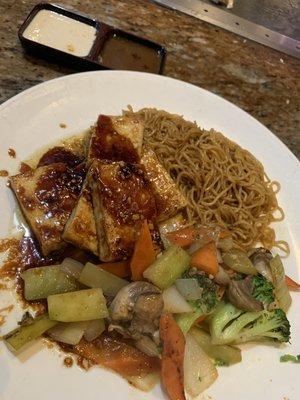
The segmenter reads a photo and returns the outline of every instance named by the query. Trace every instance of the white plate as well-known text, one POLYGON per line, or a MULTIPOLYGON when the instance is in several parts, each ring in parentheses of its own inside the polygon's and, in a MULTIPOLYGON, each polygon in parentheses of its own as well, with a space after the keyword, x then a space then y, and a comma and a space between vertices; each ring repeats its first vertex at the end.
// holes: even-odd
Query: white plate
MULTIPOLYGON (((99 113, 118 114, 130 103, 136 110, 142 107, 155 107, 183 115, 187 119, 197 121, 200 126, 219 130, 252 152, 264 165, 269 176, 282 184, 279 200, 286 213, 286 219, 275 227, 279 236, 291 244, 291 255, 284 263, 290 277, 300 280, 300 226, 299 215, 300 193, 300 164, 290 151, 268 130, 245 112, 214 94, 183 82, 160 76, 140 73, 115 71, 103 71, 71 75, 50 81, 34 87, 14 97, 0 107, 0 129, 1 135, 0 158, 0 169, 8 169, 10 173, 14 172, 19 161, 25 158, 38 148, 63 136, 77 133, 85 129, 95 121, 99 113), (17 160, 10 160, 6 152, 9 147, 14 148, 18 156, 17 160), (59 123, 66 123, 67 129, 60 129, 59 123)), ((152 393, 144 394, 131 387, 117 375, 96 367, 86 373, 75 367, 68 369, 62 366, 62 357, 54 351, 36 345, 30 349, 36 353, 24 361, 28 352, 17 358, 11 355, 4 345, 0 343, 0 399, 5 400, 51 400, 56 399, 77 400, 108 399, 133 400, 141 398, 148 399, 164 399, 159 386, 152 393)), ((284 396, 290 400, 299 399, 300 388, 299 365, 279 363, 279 356, 287 352, 298 355, 300 347, 300 296, 294 295, 289 317, 292 325, 292 345, 281 348, 262 346, 249 347, 243 353, 243 362, 230 368, 220 368, 218 381, 204 394, 204 398, 219 400, 260 400, 264 399, 281 400, 284 396)), ((1 222, 0 235, 6 237, 13 206, 12 198, 2 177, 0 181, 1 222)), ((0 296, 0 306, 8 301, 8 294, 0 296)))

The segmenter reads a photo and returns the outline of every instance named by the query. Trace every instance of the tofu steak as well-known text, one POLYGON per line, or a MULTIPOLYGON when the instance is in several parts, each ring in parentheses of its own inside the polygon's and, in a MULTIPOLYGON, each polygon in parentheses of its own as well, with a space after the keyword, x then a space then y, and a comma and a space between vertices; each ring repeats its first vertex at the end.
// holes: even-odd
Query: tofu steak
POLYGON ((44 256, 48 255, 65 247, 65 243, 62 238, 62 234, 66 223, 75 205, 83 184, 86 173, 84 163, 71 170, 65 163, 56 163, 50 165, 42 166, 26 173, 15 175, 10 178, 10 186, 15 194, 24 215, 27 221, 38 241, 44 256))
POLYGON ((88 160, 91 161, 95 159, 115 161, 122 161, 130 163, 138 163, 142 149, 144 125, 137 117, 113 117, 104 115, 100 115, 96 124, 92 129, 88 153, 88 160))
POLYGON ((138 231, 139 232, 142 221, 146 219, 150 222, 156 220, 156 204, 149 181, 142 166, 135 164, 130 164, 123 162, 108 162, 95 160, 91 167, 90 180, 96 225, 99 241, 99 256, 102 261, 114 261, 129 258, 132 254, 138 231))

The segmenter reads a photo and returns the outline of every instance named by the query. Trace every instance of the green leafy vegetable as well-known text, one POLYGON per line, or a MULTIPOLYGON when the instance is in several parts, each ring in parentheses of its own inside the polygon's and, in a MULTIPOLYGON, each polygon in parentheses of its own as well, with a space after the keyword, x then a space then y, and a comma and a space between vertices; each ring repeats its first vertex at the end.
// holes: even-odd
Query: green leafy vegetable
POLYGON ((288 342, 290 337, 290 325, 285 313, 281 309, 277 309, 270 311, 266 310, 254 312, 244 312, 238 309, 231 304, 222 301, 215 310, 210 320, 210 329, 212 340, 212 344, 226 344, 235 343, 235 344, 252 341, 258 341, 270 339, 279 342, 288 342))
POLYGON ((275 298, 274 297, 274 287, 267 279, 260 275, 257 275, 252 277, 252 296, 257 300, 261 302, 265 305, 269 305, 270 303, 274 302, 275 298))
POLYGON ((280 362, 287 362, 300 363, 300 355, 294 356, 295 355, 286 354, 280 357, 280 362))
POLYGON ((198 300, 189 301, 192 307, 201 309, 203 314, 207 314, 211 312, 216 305, 218 301, 217 293, 218 285, 206 275, 202 273, 194 273, 190 270, 184 273, 182 277, 188 279, 193 278, 197 280, 199 286, 202 290, 201 295, 198 300))

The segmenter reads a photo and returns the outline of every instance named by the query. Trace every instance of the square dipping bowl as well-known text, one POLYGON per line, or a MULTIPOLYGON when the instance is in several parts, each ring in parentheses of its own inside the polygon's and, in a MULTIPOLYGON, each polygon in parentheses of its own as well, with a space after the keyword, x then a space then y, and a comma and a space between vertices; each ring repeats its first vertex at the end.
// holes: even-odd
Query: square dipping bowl
POLYGON ((20 28, 18 33, 21 43, 27 52, 40 57, 81 70, 106 69, 132 70, 162 74, 166 55, 165 47, 151 41, 115 28, 92 18, 85 14, 71 10, 49 3, 40 3, 33 8, 20 28))

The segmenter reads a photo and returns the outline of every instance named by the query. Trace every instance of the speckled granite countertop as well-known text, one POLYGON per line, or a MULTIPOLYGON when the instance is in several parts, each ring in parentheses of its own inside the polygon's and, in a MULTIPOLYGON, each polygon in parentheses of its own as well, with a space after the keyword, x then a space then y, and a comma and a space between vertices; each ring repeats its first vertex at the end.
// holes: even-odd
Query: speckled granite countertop
MULTIPOLYGON (((260 121, 272 131, 300 158, 300 61, 250 41, 191 17, 159 6, 148 0, 63 0, 61 4, 70 6, 87 13, 107 23, 166 45, 168 56, 164 71, 165 75, 189 82, 214 92, 245 110, 260 121)), ((23 90, 43 81, 74 72, 68 69, 25 55, 17 37, 17 30, 30 10, 38 2, 33 0, 0 0, 0 32, 1 42, 0 81, 0 102, 4 101, 23 90)))

